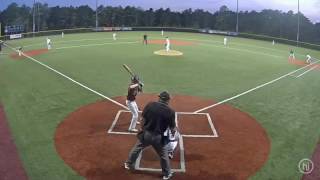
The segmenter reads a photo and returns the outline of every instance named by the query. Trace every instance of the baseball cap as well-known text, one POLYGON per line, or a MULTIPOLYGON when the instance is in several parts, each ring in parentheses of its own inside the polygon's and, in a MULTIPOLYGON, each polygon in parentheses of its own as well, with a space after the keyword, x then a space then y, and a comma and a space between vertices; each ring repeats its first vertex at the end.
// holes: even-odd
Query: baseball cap
POLYGON ((159 98, 163 100, 169 100, 171 98, 169 93, 166 91, 164 91, 159 94, 159 98))

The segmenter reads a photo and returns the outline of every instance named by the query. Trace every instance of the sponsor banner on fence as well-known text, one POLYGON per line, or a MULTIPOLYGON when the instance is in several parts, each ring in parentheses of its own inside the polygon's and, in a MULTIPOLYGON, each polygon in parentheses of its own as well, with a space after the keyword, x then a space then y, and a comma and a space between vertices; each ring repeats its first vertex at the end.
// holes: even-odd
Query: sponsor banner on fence
POLYGON ((9 36, 11 40, 12 39, 15 39, 22 38, 22 34, 13 34, 9 36))
POLYGON ((233 32, 223 31, 218 30, 204 29, 199 29, 199 32, 203 33, 214 34, 228 35, 231 36, 237 36, 238 34, 237 32, 233 32))
POLYGON ((132 31, 132 27, 103 27, 103 31, 132 31))

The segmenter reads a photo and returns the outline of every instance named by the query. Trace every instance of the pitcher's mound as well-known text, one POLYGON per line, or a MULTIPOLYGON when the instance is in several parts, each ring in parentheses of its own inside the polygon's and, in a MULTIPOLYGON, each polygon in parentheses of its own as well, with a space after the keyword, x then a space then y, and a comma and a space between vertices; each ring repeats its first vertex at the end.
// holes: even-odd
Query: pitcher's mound
POLYGON ((174 50, 168 50, 170 51, 162 50, 157 50, 159 51, 155 51, 154 54, 164 56, 181 56, 184 54, 182 52, 174 50))

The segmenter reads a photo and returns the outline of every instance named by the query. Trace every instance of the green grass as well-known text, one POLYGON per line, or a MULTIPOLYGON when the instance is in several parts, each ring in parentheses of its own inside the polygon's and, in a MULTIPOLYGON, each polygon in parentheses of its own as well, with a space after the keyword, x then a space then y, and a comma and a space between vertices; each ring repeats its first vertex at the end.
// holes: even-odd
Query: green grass
MULTIPOLYGON (((300 67, 286 63, 290 48, 294 48, 298 58, 304 59, 307 52, 320 60, 320 52, 303 48, 298 48, 280 44, 272 47, 271 42, 258 41, 241 38, 230 38, 228 48, 222 46, 223 36, 217 36, 187 33, 167 33, 171 38, 180 40, 189 39, 198 43, 194 46, 176 46, 172 47, 185 53, 183 57, 163 57, 153 55, 153 51, 163 49, 163 45, 154 45, 144 46, 140 43, 144 32, 119 32, 117 42, 112 41, 110 33, 67 34, 63 40, 60 36, 51 36, 54 49, 47 53, 34 58, 56 69, 91 88, 109 97, 125 95, 128 81, 128 74, 120 67, 125 62, 141 75, 145 84, 145 92, 156 93, 165 89, 176 94, 184 94, 214 99, 219 101, 228 98, 292 71, 300 67), (96 46, 54 50, 56 48, 103 43, 114 43, 96 46), (133 44, 119 44, 133 41, 139 41, 133 44)), ((80 87, 60 76, 29 60, 14 60, 2 55, 0 61, 0 100, 4 105, 12 132, 21 157, 30 179, 82 179, 61 160, 55 150, 53 138, 56 127, 63 118, 81 106, 101 99, 102 98, 80 87)), ((320 103, 318 92, 320 85, 319 70, 314 70, 297 79, 289 77, 251 93, 229 102, 233 105, 255 117, 267 131, 272 143, 270 157, 265 166, 251 179, 298 179, 302 176, 298 173, 297 164, 302 158, 310 157, 320 136, 319 129, 320 125, 318 108, 320 103)), ((21 45, 27 50, 45 48, 45 37, 34 38, 10 41, 10 45, 16 47, 21 45)), ((149 32, 150 39, 160 39, 160 32, 149 32)), ((13 52, 6 48, 3 52, 13 52)))

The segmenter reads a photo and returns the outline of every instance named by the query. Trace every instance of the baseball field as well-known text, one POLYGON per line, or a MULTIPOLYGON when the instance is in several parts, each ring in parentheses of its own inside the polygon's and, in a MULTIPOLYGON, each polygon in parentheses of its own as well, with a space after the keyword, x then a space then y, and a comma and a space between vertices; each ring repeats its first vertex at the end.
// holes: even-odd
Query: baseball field
POLYGON ((130 77, 121 65, 126 64, 139 75, 145 85, 142 95, 138 95, 137 103, 141 111, 148 101, 156 101, 158 92, 166 90, 172 94, 171 106, 177 111, 176 120, 182 135, 171 166, 176 172, 173 179, 281 179, 320 179, 320 146, 317 146, 320 138, 320 95, 320 51, 281 44, 235 37, 229 37, 227 46, 222 45, 224 36, 190 33, 164 32, 172 41, 171 49, 184 53, 180 56, 161 56, 153 53, 164 49, 164 38, 160 32, 140 32, 117 32, 117 40, 113 40, 111 32, 72 34, 49 36, 52 42, 52 50, 46 50, 46 37, 38 37, 7 41, 0 56, 0 146, 0 172, 10 179, 49 179, 160 179, 159 162, 154 152, 149 148, 141 154, 137 165, 138 171, 131 173, 123 169, 123 164, 136 140, 134 134, 126 131, 131 117, 125 106, 125 98, 130 77), (306 158, 313 160, 313 171, 309 174, 303 175, 299 162, 306 158), (144 33, 148 33, 149 45, 142 45, 142 39, 144 33), (295 52, 296 59, 289 62, 288 57, 291 49, 295 52), (305 63, 307 53, 314 57, 311 64, 305 63), (23 55, 18 57, 16 48, 23 46, 23 55))

